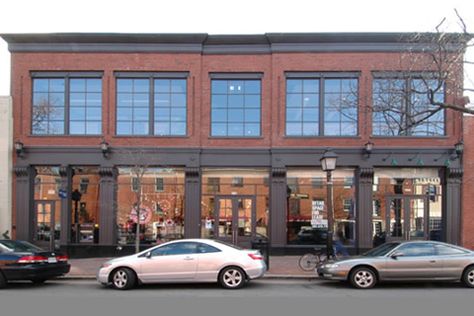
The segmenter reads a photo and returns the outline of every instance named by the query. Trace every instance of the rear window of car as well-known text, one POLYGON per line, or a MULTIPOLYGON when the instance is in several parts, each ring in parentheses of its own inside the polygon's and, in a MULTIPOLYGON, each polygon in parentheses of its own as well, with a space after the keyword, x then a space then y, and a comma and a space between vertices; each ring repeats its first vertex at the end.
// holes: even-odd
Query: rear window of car
POLYGON ((435 249, 438 255, 457 255, 466 254, 467 252, 457 248, 443 245, 435 245, 435 249))
POLYGON ((219 240, 213 240, 217 243, 222 244, 229 247, 233 248, 237 250, 242 250, 244 249, 240 247, 233 244, 229 243, 219 240))
POLYGON ((6 240, 2 240, 0 243, 5 247, 10 250, 14 252, 34 252, 43 251, 42 249, 34 245, 27 242, 21 241, 6 240))

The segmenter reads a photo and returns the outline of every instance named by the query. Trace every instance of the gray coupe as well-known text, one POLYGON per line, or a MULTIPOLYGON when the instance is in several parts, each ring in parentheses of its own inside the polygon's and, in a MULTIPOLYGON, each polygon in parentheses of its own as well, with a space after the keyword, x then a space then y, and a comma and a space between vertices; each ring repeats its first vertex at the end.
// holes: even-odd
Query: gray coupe
POLYGON ((323 279, 349 281, 355 288, 366 289, 371 288, 379 282, 390 281, 461 281, 468 287, 474 288, 474 252, 464 248, 446 243, 431 241, 407 241, 405 242, 389 242, 373 249, 361 256, 322 264, 316 268, 318 276, 323 279))

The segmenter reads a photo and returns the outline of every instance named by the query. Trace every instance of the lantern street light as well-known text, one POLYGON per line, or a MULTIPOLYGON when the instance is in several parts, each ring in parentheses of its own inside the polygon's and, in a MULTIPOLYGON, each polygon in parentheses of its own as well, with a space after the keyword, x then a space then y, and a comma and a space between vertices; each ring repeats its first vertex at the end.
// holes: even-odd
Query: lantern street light
POLYGON ((328 227, 327 234, 327 245, 326 243, 327 258, 329 259, 334 257, 333 248, 333 230, 334 226, 333 221, 334 214, 333 203, 333 190, 332 171, 336 169, 336 163, 338 155, 332 151, 328 149, 324 153, 320 161, 321 162, 322 170, 327 172, 327 197, 328 195, 327 204, 327 223, 328 227))

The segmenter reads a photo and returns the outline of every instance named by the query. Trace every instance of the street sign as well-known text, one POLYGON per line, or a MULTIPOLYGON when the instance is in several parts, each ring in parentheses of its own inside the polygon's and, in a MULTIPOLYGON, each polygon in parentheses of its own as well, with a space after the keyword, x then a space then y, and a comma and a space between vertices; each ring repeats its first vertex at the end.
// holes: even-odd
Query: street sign
POLYGON ((58 196, 62 199, 66 199, 67 197, 67 191, 63 189, 59 189, 58 192, 58 196))

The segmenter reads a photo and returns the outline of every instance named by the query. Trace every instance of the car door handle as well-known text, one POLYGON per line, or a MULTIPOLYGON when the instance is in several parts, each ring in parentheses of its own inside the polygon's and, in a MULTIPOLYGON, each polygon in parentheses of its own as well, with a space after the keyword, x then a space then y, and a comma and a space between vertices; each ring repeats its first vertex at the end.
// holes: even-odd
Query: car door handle
POLYGON ((192 257, 185 257, 184 260, 188 261, 193 260, 195 259, 192 257))
POLYGON ((431 260, 428 262, 432 263, 436 263, 436 260, 431 260))

